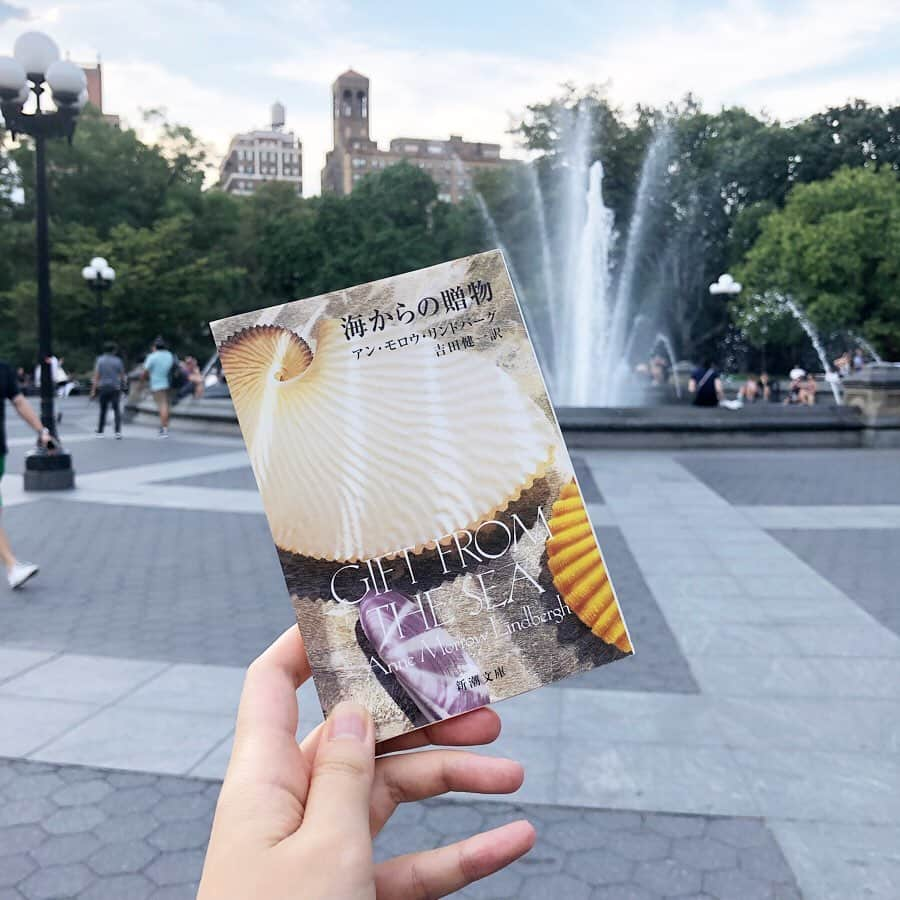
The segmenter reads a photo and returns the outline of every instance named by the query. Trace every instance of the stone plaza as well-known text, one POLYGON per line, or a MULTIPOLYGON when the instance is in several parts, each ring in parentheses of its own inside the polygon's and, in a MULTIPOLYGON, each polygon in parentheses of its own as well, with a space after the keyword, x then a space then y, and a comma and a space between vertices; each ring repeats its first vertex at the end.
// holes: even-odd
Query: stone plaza
MULTIPOLYGON (((574 450, 575 464, 637 649, 634 657, 497 705, 505 730, 488 752, 519 758, 527 777, 518 794, 496 800, 460 794, 401 808, 375 844, 380 857, 438 845, 523 815, 539 830, 536 848, 516 865, 461 892, 465 897, 646 899, 666 897, 826 900, 900 897, 900 554, 900 453, 883 449, 612 451, 574 450)), ((78 471, 75 492, 27 495, 21 488, 22 457, 32 440, 13 422, 2 517, 20 556, 41 563, 41 574, 18 593, 3 591, 0 603, 0 900, 77 897, 128 900, 191 898, 195 893, 216 796, 226 765, 244 668, 294 619, 242 441, 235 436, 178 432, 163 442, 148 425, 130 425, 122 442, 93 437, 95 407, 69 397, 62 425, 78 471)), ((322 720, 313 687, 299 691, 302 732, 322 720)))

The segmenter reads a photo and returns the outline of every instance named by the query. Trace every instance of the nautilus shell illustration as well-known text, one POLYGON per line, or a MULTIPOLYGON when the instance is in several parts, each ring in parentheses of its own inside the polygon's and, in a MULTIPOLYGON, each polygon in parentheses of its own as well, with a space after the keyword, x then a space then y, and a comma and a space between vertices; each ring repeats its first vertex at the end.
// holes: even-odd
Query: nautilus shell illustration
POLYGON ((399 591, 388 591, 380 594, 369 593, 359 604, 359 614, 364 633, 374 647, 385 667, 389 667, 405 692, 429 721, 436 721, 487 705, 491 702, 486 687, 481 684, 479 668, 463 646, 441 626, 427 625, 425 616, 414 600, 399 591))
POLYGON ((558 500, 554 503, 548 524, 551 535, 547 543, 548 566, 559 594, 576 615, 597 637, 627 653, 633 652, 600 552, 596 543, 580 491, 573 479, 564 487, 558 500))
POLYGON ((544 414, 507 373, 474 348, 438 358, 430 340, 366 357, 353 354, 337 319, 319 321, 313 338, 314 348, 291 330, 273 325, 249 327, 235 334, 220 347, 220 355, 276 543, 280 548, 319 559, 349 562, 424 550, 455 531, 473 528, 507 506, 544 474, 551 461, 556 438, 544 414))

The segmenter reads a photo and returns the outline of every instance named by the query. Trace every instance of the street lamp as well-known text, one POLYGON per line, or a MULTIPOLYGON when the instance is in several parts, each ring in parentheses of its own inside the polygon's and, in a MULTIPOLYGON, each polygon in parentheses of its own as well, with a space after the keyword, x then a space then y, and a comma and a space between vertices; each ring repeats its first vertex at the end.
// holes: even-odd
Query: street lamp
MULTIPOLYGON (((59 58, 59 50, 51 38, 39 32, 26 32, 15 41, 13 57, 0 57, 0 112, 14 138, 21 133, 34 138, 37 272, 38 337, 41 377, 41 421, 53 436, 57 437, 54 407, 54 386, 50 362, 52 351, 48 216, 46 173, 46 140, 56 137, 65 137, 71 142, 78 114, 87 100, 86 79, 83 71, 73 63, 59 58), (56 109, 47 109, 45 98, 49 89, 56 109), (35 100, 34 110, 26 113, 24 108, 33 93, 35 100)), ((71 455, 58 446, 50 452, 40 447, 26 455, 25 490, 67 489, 75 486, 71 455)))
POLYGON ((102 257, 94 257, 87 266, 82 269, 82 276, 86 282, 95 292, 97 308, 98 350, 103 352, 104 338, 104 317, 103 292, 110 287, 115 279, 115 270, 109 266, 106 259, 102 257))
POLYGON ((717 281, 709 285, 709 293, 712 295, 725 295, 731 298, 737 296, 742 290, 742 283, 736 282, 730 274, 725 273, 720 275, 717 281))

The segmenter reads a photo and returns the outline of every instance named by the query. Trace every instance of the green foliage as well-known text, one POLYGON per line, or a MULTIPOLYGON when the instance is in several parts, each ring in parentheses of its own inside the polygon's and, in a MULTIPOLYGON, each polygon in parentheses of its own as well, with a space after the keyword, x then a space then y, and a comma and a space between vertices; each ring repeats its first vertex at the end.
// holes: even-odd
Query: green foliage
MULTIPOLYGON (((784 360, 804 341, 793 323, 753 297, 773 288, 792 293, 826 333, 853 330, 868 337, 886 354, 900 354, 900 305, 895 288, 900 272, 897 173, 900 169, 900 107, 886 110, 855 101, 787 127, 733 107, 709 114, 692 96, 663 110, 641 107, 626 113, 594 89, 581 96, 569 87, 562 96, 531 107, 516 130, 535 164, 482 172, 476 182, 539 316, 550 312, 543 293, 543 260, 535 242, 535 190, 542 192, 552 220, 564 179, 561 140, 580 101, 591 120, 589 159, 604 162, 604 195, 620 229, 615 251, 623 252, 645 156, 656 133, 667 135, 645 221, 646 239, 635 272, 635 292, 663 310, 659 327, 671 333, 680 357, 714 356, 737 322, 754 346, 780 344, 784 360), (733 307, 708 293, 708 284, 729 268, 745 283, 745 292, 733 307)), ((107 335, 119 341, 130 362, 139 361, 152 338, 161 333, 180 352, 205 357, 213 350, 206 323, 223 315, 335 289, 440 262, 494 246, 475 199, 455 206, 438 201, 436 186, 423 171, 403 163, 363 179, 349 197, 298 198, 290 185, 268 184, 249 199, 202 187, 211 166, 208 150, 186 126, 169 123, 158 110, 144 115, 159 135, 153 145, 142 142, 133 130, 115 128, 89 107, 80 119, 72 146, 55 140, 49 146, 54 347, 74 372, 89 367, 97 344, 96 300, 79 273, 93 255, 103 254, 117 270, 117 281, 105 297, 107 335)), ((33 148, 27 140, 14 145, 0 129, 0 356, 24 365, 33 364, 36 340, 34 265, 33 148)), ((555 266, 565 265, 569 234, 551 234, 555 266)))
MULTIPOLYGON (((570 87, 560 98, 531 106, 517 130, 527 148, 536 154, 533 164, 551 223, 561 198, 553 194, 563 182, 561 148, 579 102, 589 111, 594 136, 588 160, 604 163, 604 201, 613 210, 619 235, 614 251, 620 265, 644 161, 654 133, 662 136, 664 171, 657 171, 644 222, 646 237, 635 272, 635 295, 650 307, 657 303, 661 311, 658 326, 672 335, 678 356, 718 358, 735 321, 746 329, 754 346, 781 342, 787 360, 798 344, 807 343, 792 322, 761 313, 749 294, 774 286, 786 291, 799 282, 786 265, 769 273, 763 260, 741 267, 763 237, 770 218, 809 182, 819 182, 846 166, 861 174, 883 170, 885 186, 900 168, 900 107, 885 110, 859 101, 829 109, 791 127, 757 117, 738 107, 708 113, 691 95, 661 111, 639 106, 628 116, 594 89, 580 96, 570 87), (740 315, 730 315, 728 303, 708 293, 708 285, 723 272, 739 267, 746 285, 740 315), (770 275, 757 287, 756 277, 770 275)), ((894 256, 888 252, 880 264, 863 247, 875 225, 865 217, 870 205, 862 189, 864 178, 847 184, 844 202, 850 206, 839 221, 824 222, 808 247, 794 245, 803 236, 783 230, 778 248, 783 258, 816 256, 820 272, 828 271, 827 285, 815 284, 812 319, 826 329, 855 329, 894 354, 900 337, 900 316, 886 295, 876 302, 873 285, 886 283, 894 256)), ((480 182, 482 193, 530 297, 544 299, 539 258, 536 251, 533 191, 519 169, 493 173, 480 182)), ((883 208, 875 218, 884 228, 874 245, 883 248, 896 226, 887 222, 883 208)), ((551 234, 557 268, 572 236, 551 234)), ((776 239, 773 231, 766 239, 767 258, 776 239)))
MULTIPOLYGON (((900 293, 897 286, 900 273, 900 182, 893 169, 843 168, 826 180, 795 186, 783 209, 771 213, 761 222, 759 235, 738 274, 749 289, 747 298, 735 306, 735 318, 756 344, 766 337, 760 330, 757 295, 772 289, 791 295, 801 304, 816 326, 826 333, 857 331, 882 349, 882 353, 895 357, 900 355, 900 293)), ((791 321, 770 309, 768 328, 776 340, 790 341, 797 331, 791 321)))
MULTIPOLYGON (((162 334, 179 353, 207 357, 213 350, 207 322, 236 312, 332 290, 461 256, 485 246, 477 211, 469 205, 454 206, 438 201, 434 182, 417 168, 401 164, 363 180, 350 197, 299 198, 291 185, 271 183, 246 199, 202 188, 208 153, 187 128, 167 123, 153 110, 145 117, 160 130, 155 146, 143 144, 132 131, 117 129, 93 113, 80 120, 72 146, 56 141, 49 146, 48 177, 50 195, 54 348, 73 372, 90 368, 99 340, 96 294, 85 285, 80 271, 94 255, 104 255, 116 269, 116 282, 103 296, 106 336, 116 340, 131 363, 140 361, 153 337, 162 334)), ((11 150, 12 166, 5 166, 0 155, 0 356, 31 366, 36 355, 36 291, 34 271, 33 148, 25 142, 11 150), (25 204, 3 201, 20 187, 24 192, 25 204)))

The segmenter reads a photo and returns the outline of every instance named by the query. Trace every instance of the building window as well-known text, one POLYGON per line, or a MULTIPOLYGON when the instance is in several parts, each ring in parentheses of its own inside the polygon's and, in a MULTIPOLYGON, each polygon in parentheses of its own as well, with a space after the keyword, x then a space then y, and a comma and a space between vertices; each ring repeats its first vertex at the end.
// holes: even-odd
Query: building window
POLYGON ((409 153, 418 153, 420 147, 416 144, 405 144, 404 147, 404 152, 409 153))
POLYGON ((366 119, 368 114, 367 95, 362 91, 358 91, 357 96, 361 118, 366 119))
POLYGON ((345 117, 352 117, 352 94, 350 90, 344 90, 342 97, 342 115, 345 117))
POLYGON ((441 155, 443 152, 443 146, 434 144, 428 144, 428 152, 433 155, 441 155))

